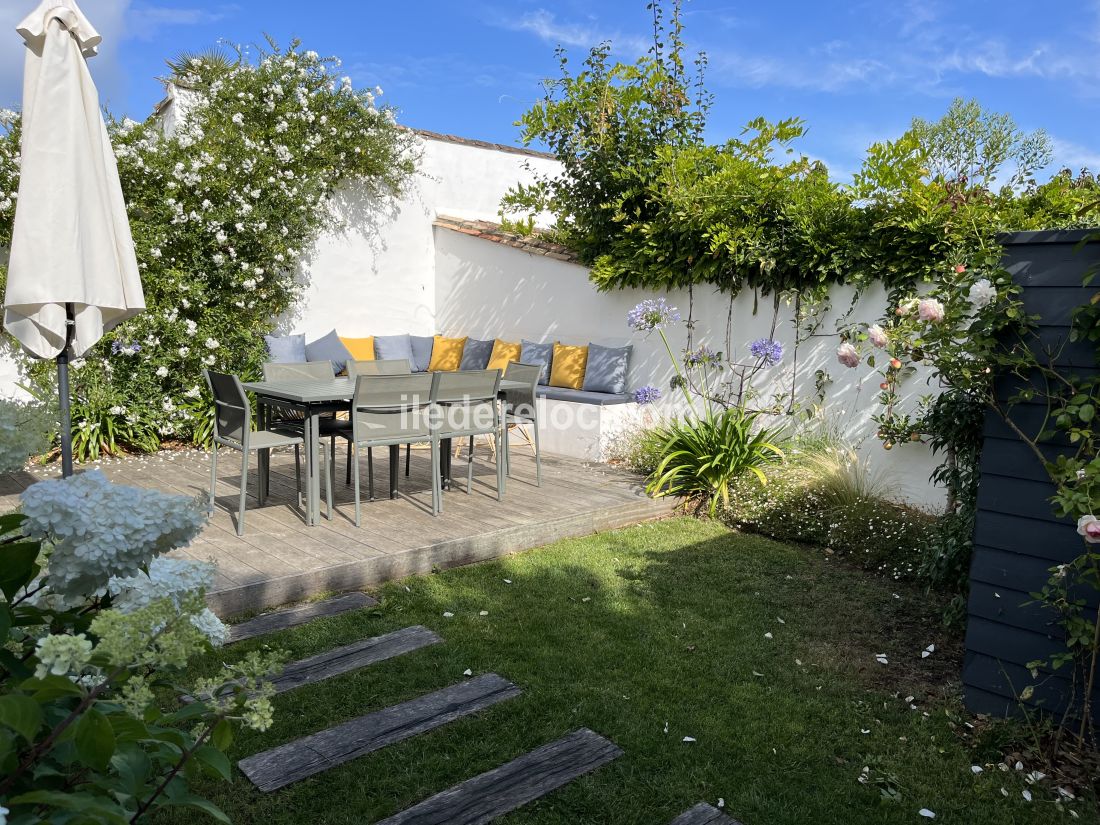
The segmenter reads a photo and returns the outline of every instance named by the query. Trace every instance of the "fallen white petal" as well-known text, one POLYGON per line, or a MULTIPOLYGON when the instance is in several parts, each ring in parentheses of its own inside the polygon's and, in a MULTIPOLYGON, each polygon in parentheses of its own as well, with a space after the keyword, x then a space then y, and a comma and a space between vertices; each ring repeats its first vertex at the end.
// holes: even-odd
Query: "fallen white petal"
POLYGON ((1022 792, 1022 796, 1026 801, 1031 802, 1032 800, 1032 795, 1030 790, 1024 789, 1022 792))
POLYGON ((1009 795, 1008 791, 1003 787, 1000 790, 1000 791, 1004 797, 1008 797, 1009 795))
POLYGON ((513 582, 512 580, 508 579, 503 579, 504 583, 508 584, 512 584, 513 582))
POLYGON ((719 798, 717 802, 717 807, 720 808, 724 808, 725 806, 725 802, 724 798, 719 798))
POLYGON ((783 624, 785 624, 785 622, 781 617, 777 617, 777 619, 778 623, 783 624))
POLYGON ((443 617, 447 618, 451 618, 455 615, 451 612, 447 611, 442 614, 443 617))
POLYGON ((796 658, 795 661, 796 665, 800 666, 802 665, 802 661, 801 660, 796 658))
POLYGON ((983 772, 983 768, 978 765, 974 765, 970 767, 973 774, 979 774, 983 772))
POLYGON ((753 669, 752 674, 757 677, 762 677, 765 675, 764 674, 754 670, 753 669))
POLYGON ((463 673, 463 675, 468 677, 473 675, 472 674, 472 669, 467 668, 463 673))
POLYGON ((860 733, 865 735, 870 733, 871 732, 870 729, 861 729, 860 733))
POLYGON ((488 611, 484 610, 479 611, 479 615, 483 617, 489 615, 488 611))
POLYGON ((689 736, 685 736, 682 741, 686 743, 692 743, 696 742, 696 738, 689 736))
POLYGON ((664 727, 663 732, 666 734, 670 733, 669 732, 669 724, 667 721, 664 723, 664 727))
POLYGON ((770 632, 765 632, 764 637, 768 639, 772 639, 774 635, 770 632))
POLYGON ((920 816, 927 818, 932 819, 936 818, 936 814, 932 811, 926 808, 923 808, 918 812, 920 816))

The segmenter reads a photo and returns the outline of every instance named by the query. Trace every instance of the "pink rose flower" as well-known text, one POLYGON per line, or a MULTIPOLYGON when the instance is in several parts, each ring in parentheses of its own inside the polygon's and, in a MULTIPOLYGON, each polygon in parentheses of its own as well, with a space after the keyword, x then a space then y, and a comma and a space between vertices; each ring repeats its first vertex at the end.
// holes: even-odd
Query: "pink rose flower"
POLYGON ((1100 520, 1093 515, 1089 514, 1081 517, 1078 522, 1077 527, 1077 532, 1084 537, 1085 541, 1090 544, 1100 543, 1100 520))
POLYGON ((844 342, 837 348, 837 358, 840 363, 849 368, 854 368, 858 366, 860 362, 859 354, 855 347, 850 343, 844 342))
POLYGON ((878 324, 874 324, 868 328, 868 335, 869 339, 874 346, 878 348, 884 348, 888 343, 888 337, 886 331, 878 324))
POLYGON ((928 322, 937 323, 943 320, 944 316, 944 305, 939 301, 932 298, 921 299, 918 305, 918 313, 920 320, 928 322))

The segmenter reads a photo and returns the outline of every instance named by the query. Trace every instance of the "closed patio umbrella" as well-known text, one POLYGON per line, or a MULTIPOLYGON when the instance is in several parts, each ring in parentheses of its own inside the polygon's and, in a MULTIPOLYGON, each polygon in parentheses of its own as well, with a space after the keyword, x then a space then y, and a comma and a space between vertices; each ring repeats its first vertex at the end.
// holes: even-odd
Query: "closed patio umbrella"
POLYGON ((57 359, 60 401, 63 474, 71 475, 71 426, 69 414, 68 358, 81 356, 110 329, 146 308, 116 163, 86 59, 94 55, 102 39, 73 0, 44 0, 17 28, 26 44, 20 181, 4 300, 4 327, 35 357, 57 359))

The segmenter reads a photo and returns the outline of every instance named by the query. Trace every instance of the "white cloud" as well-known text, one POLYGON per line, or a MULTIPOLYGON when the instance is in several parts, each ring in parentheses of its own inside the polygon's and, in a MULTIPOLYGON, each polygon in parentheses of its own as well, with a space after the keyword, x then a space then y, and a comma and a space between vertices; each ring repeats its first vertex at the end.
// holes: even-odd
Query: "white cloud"
POLYGON ((1087 168, 1094 173, 1100 172, 1100 148, 1090 148, 1052 135, 1051 139, 1054 157, 1053 168, 1068 168, 1075 172, 1083 168, 1087 168))
POLYGON ((150 39, 166 27, 201 25, 218 22, 240 11, 237 5, 222 5, 211 8, 203 7, 185 7, 153 6, 143 4, 132 9, 127 19, 128 28, 131 35, 143 39, 150 39))
POLYGON ((652 44, 648 39, 615 31, 607 31, 598 26, 594 19, 584 22, 559 21, 554 13, 541 8, 534 11, 528 12, 514 20, 509 14, 494 22, 502 28, 531 33, 548 44, 587 48, 594 46, 604 41, 611 41, 613 49, 617 51, 629 51, 640 55, 649 49, 652 44))

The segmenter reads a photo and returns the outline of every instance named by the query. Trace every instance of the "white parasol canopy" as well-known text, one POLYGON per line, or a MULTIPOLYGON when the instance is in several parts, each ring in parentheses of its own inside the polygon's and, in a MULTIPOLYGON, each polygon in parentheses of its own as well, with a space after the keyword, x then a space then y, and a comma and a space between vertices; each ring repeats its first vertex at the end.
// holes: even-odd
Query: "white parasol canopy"
POLYGON ((74 324, 71 341, 71 354, 79 358, 110 329, 146 308, 117 167, 86 58, 94 56, 101 38, 73 0, 44 0, 17 28, 26 43, 22 132, 21 174, 4 300, 4 326, 31 354, 44 359, 60 355, 66 346, 66 304, 72 304, 74 324))

